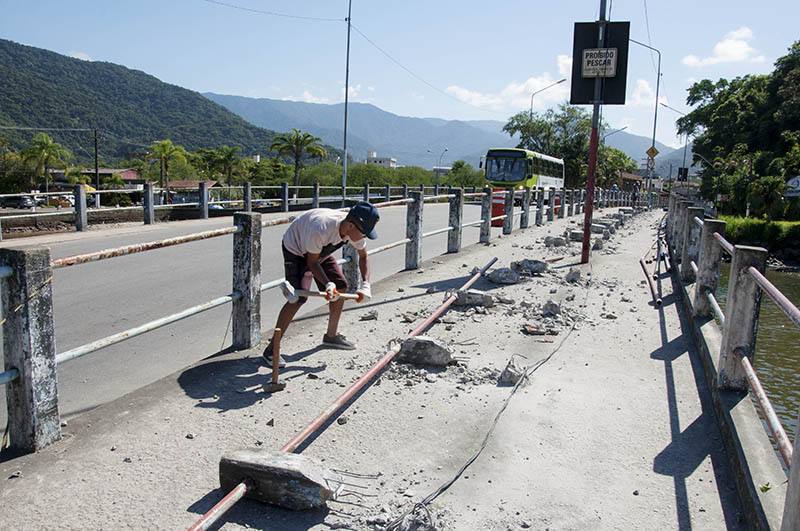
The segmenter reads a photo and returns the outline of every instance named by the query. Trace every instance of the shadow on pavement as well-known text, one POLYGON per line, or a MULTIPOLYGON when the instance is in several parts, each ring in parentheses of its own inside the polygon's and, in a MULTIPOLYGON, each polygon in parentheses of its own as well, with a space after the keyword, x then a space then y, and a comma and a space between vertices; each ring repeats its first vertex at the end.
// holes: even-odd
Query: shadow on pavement
MULTIPOLYGON (((663 305, 657 308, 662 345, 650 354, 651 359, 663 361, 670 423, 671 441, 654 459, 653 468, 656 473, 674 478, 674 489, 679 530, 686 531, 692 530, 692 523, 686 478, 690 477, 704 461, 709 456, 727 529, 744 529, 738 497, 725 489, 734 484, 729 472, 729 461, 722 445, 717 420, 715 415, 701 362, 688 333, 690 329, 685 321, 686 317, 678 301, 680 286, 671 276, 672 282, 672 292, 663 299, 663 305), (688 354, 694 380, 700 400, 702 413, 681 432, 674 368, 672 364, 684 354, 688 354), (683 334, 670 341, 668 337, 665 318, 665 307, 674 305, 683 334)), ((662 293, 661 276, 657 280, 658 293, 662 293)))

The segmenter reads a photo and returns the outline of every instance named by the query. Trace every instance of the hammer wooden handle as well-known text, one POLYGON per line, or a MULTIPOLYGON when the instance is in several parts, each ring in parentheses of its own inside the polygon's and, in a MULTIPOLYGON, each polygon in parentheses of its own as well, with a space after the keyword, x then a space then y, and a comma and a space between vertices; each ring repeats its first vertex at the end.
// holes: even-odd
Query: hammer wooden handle
MULTIPOLYGON (((322 291, 318 291, 302 290, 299 289, 295 290, 295 295, 308 297, 309 296, 326 298, 326 293, 322 291)), ((347 299, 358 300, 360 296, 358 294, 344 293, 340 293, 339 298, 343 299, 347 299)))

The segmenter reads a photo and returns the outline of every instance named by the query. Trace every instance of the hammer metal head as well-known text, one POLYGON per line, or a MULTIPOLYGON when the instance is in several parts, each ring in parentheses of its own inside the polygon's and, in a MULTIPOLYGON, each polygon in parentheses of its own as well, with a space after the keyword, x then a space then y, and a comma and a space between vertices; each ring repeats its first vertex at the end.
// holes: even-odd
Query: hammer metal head
POLYGON ((282 391, 286 388, 286 382, 283 380, 279 380, 275 382, 271 381, 265 385, 264 392, 270 393, 282 391))
POLYGON ((306 510, 326 505, 327 501, 335 498, 342 481, 338 474, 328 469, 318 461, 312 458, 297 454, 249 449, 238 449, 221 457, 219 468, 221 488, 228 492, 248 478, 254 485, 246 493, 246 497, 292 510, 306 510))
POLYGON ((284 280, 280 287, 282 293, 289 303, 293 304, 299 302, 299 296, 296 294, 295 289, 288 281, 284 280))

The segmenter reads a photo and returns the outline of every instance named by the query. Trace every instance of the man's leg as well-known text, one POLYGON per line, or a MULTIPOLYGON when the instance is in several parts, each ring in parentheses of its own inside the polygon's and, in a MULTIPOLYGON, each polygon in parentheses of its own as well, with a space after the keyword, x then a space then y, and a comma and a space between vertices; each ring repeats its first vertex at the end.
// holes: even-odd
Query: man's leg
POLYGON ((341 298, 333 302, 329 303, 329 318, 327 330, 327 336, 332 338, 337 335, 339 321, 343 310, 344 300, 341 298))

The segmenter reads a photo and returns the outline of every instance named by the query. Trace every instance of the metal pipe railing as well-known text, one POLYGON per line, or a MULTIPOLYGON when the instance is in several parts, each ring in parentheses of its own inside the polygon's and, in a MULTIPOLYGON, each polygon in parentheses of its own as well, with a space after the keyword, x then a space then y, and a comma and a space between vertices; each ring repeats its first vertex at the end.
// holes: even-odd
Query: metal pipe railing
POLYGON ((791 468, 792 460, 793 446, 786 433, 750 362, 747 356, 742 355, 740 349, 734 349, 737 355, 747 378, 750 389, 763 414, 765 422, 776 443, 780 454, 787 468, 791 468))
POLYGON ((720 322, 720 326, 724 328, 725 322, 725 316, 720 306, 713 293, 707 290, 706 296, 711 306, 712 310, 716 317, 720 322))
POLYGON ((694 216, 692 221, 701 228, 702 228, 704 221, 698 217, 696 216, 694 216))
POLYGON ((399 240, 367 251, 367 255, 370 256, 405 244, 409 243, 413 240, 409 238, 404 238, 406 239, 399 240))
POLYGON ((16 368, 12 368, 0 373, 0 385, 6 384, 15 380, 19 377, 19 372, 16 368))
POLYGON ((693 260, 692 259, 689 263, 690 266, 695 276, 695 279, 698 275, 698 272, 699 270, 697 265, 695 261, 693 260))
POLYGON ((55 359, 57 364, 77 358, 84 355, 121 342, 172 323, 214 308, 232 301, 241 297, 240 293, 234 292, 227 295, 150 322, 78 347, 56 355, 55 359))
POLYGON ((423 233, 421 237, 424 238, 438 234, 451 231, 451 230, 455 230, 455 227, 449 226, 444 228, 434 230, 426 233, 423 233))
POLYGON ((734 252, 734 246, 731 244, 722 236, 716 231, 713 235, 720 245, 728 254, 732 256, 734 252))
POLYGON ((777 288, 762 274, 752 266, 747 269, 748 274, 753 278, 756 283, 775 303, 796 326, 800 327, 800 310, 777 288))
POLYGON ((482 219, 479 220, 462 224, 461 227, 464 228, 466 227, 477 226, 482 224, 486 221, 482 219))
POLYGON ((241 230, 236 226, 233 226, 220 229, 160 240, 116 248, 108 249, 80 255, 75 255, 51 260, 51 265, 54 269, 121 256, 133 254, 149 250, 167 247, 184 243, 206 239, 238 232, 241 230))

